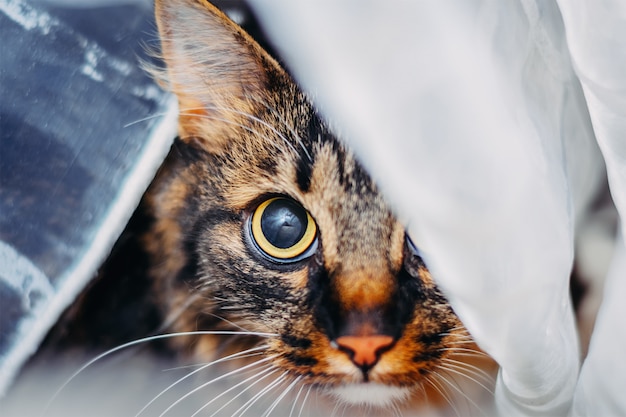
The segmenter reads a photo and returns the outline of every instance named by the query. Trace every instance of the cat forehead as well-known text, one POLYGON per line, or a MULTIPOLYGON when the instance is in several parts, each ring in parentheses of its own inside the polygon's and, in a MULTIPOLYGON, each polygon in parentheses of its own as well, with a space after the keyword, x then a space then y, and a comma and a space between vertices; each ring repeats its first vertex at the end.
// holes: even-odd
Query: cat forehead
POLYGON ((364 262, 386 264, 393 248, 397 254, 401 253, 403 230, 370 176, 363 168, 353 153, 336 138, 314 113, 310 112, 296 120, 273 122, 270 129, 266 126, 259 133, 250 128, 239 139, 241 145, 233 147, 227 157, 223 171, 227 183, 224 194, 224 202, 234 210, 253 210, 266 196, 285 195, 296 200, 308 210, 317 223, 324 242, 325 258, 331 263, 345 266, 351 263, 365 267, 364 262))
POLYGON ((252 117, 255 122, 245 127, 226 151, 222 159, 225 166, 222 171, 228 182, 227 198, 232 208, 243 208, 250 202, 265 194, 284 194, 297 200, 311 210, 320 204, 330 207, 338 214, 345 209, 352 212, 373 210, 383 212, 389 211, 374 182, 358 161, 354 154, 333 135, 311 108, 305 105, 298 105, 299 112, 280 112, 273 109, 269 111, 270 115, 252 117))

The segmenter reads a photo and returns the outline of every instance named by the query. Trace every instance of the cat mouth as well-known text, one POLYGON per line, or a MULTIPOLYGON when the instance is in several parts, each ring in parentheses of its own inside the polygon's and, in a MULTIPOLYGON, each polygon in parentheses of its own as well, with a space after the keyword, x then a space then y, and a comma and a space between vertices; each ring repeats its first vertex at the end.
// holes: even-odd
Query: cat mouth
POLYGON ((379 407, 387 407, 407 400, 411 394, 411 388, 392 386, 374 382, 363 382, 361 383, 351 383, 339 385, 328 389, 328 393, 340 402, 355 405, 379 407))

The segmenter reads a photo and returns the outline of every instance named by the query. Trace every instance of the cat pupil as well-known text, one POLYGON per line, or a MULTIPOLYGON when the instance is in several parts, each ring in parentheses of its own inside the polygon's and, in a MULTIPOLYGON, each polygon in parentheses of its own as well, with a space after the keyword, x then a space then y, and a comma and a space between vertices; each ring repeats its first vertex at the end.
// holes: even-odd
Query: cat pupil
POLYGON ((263 212, 261 219, 261 228, 266 239, 277 248, 286 249, 291 247, 298 243, 304 236, 308 219, 305 210, 293 202, 285 199, 277 199, 268 205, 263 212))

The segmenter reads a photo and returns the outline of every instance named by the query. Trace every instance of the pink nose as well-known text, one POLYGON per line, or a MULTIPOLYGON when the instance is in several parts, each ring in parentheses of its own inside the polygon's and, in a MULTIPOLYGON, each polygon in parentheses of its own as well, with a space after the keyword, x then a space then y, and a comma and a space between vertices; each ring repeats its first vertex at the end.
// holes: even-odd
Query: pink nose
POLYGON ((347 351, 351 356, 351 360, 358 366, 371 368, 378 360, 383 352, 392 345, 394 340, 391 336, 383 335, 372 335, 368 336, 342 336, 336 339, 336 342, 341 349, 347 351))

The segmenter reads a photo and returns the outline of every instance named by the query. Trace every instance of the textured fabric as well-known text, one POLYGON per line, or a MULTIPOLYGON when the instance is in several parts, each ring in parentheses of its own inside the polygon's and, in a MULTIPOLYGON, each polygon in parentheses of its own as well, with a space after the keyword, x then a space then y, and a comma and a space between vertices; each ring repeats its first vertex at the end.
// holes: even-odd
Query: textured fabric
POLYGON ((576 412, 582 415, 626 415, 626 399, 617 392, 624 388, 624 344, 626 328, 615 321, 624 316, 624 261, 618 257, 613 267, 597 327, 581 377, 578 344, 568 290, 575 243, 599 184, 608 171, 612 194, 624 219, 626 159, 624 133, 626 38, 623 2, 519 0, 505 3, 485 1, 407 2, 320 1, 304 3, 288 1, 252 2, 277 47, 293 72, 361 157, 404 216, 435 277, 479 345, 501 364, 495 402, 503 415, 566 415, 576 392, 576 412), (609 167, 604 168, 598 142, 609 167))
POLYGON ((22 0, 0 0, 0 37, 2 41, 0 67, 0 238, 0 394, 6 389, 20 367, 34 351, 61 313, 89 281, 121 232, 165 156, 176 133, 176 102, 158 88, 139 66, 138 57, 146 57, 141 40, 153 26, 151 9, 131 7, 114 7, 77 11, 49 8, 22 0))

